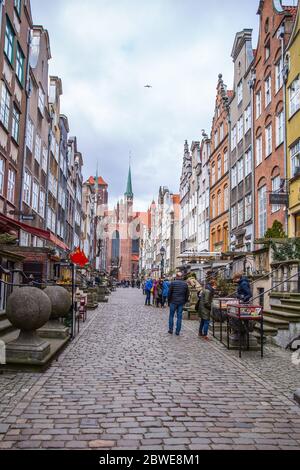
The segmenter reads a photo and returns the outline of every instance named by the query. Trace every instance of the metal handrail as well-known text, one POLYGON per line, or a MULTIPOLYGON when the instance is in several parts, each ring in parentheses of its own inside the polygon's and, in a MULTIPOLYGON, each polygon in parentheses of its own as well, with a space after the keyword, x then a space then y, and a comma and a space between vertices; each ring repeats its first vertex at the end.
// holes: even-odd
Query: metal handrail
MULTIPOLYGON (((295 277, 300 275, 299 274, 298 272, 296 273, 288 278, 287 278, 279 283, 266 291, 265 291, 263 295, 267 294, 267 293, 271 292, 281 285, 285 284, 285 282, 289 281, 295 277)), ((261 294, 257 296, 251 299, 253 300, 251 301, 261 298, 261 294)))
MULTIPOLYGON (((283 262, 282 264, 272 271, 256 279, 250 283, 248 284, 253 287, 255 283, 256 283, 262 280, 263 279, 273 275, 276 272, 280 270, 285 263, 283 262)), ((238 294, 236 289, 235 291, 229 294, 228 293, 228 297, 238 294)), ((291 277, 294 277, 298 275, 298 273, 297 273, 291 277)), ((276 288, 278 286, 273 286, 272 290, 276 288)), ((255 298, 260 298, 262 294, 261 294, 255 298)), ((281 283, 283 284, 288 280, 287 278, 286 280, 281 283)), ((270 291, 265 291, 263 295, 265 295, 265 294, 270 291)), ((280 283, 279 285, 281 285, 280 283)))

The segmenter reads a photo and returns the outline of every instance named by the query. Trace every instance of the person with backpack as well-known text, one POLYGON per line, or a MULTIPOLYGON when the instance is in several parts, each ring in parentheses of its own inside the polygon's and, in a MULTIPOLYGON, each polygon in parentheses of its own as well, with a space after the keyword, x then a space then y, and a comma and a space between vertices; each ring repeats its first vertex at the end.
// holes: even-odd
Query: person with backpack
POLYGON ((200 295, 199 308, 198 312, 200 317, 199 333, 199 337, 201 337, 208 341, 208 331, 210 322, 212 305, 213 299, 215 292, 216 284, 215 280, 209 280, 206 284, 200 295))
POLYGON ((145 291, 146 297, 145 304, 146 306, 150 306, 151 304, 151 293, 153 286, 152 278, 151 280, 150 278, 146 281, 145 286, 145 291))

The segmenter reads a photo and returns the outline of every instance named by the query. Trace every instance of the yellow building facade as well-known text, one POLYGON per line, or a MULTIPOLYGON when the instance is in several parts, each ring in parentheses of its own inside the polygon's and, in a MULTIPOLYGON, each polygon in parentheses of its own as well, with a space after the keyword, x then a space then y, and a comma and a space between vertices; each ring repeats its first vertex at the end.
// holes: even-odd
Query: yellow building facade
POLYGON ((300 237, 300 11, 298 6, 298 11, 292 34, 288 45, 286 58, 288 65, 288 74, 286 86, 286 141, 287 163, 287 175, 289 182, 289 199, 288 222, 288 233, 289 237, 300 237))

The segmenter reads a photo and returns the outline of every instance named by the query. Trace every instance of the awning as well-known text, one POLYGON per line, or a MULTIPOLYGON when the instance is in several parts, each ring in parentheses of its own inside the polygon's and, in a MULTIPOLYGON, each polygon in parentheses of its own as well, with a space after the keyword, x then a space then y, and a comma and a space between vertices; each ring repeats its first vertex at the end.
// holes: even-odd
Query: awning
POLYGON ((0 213, 0 230, 2 231, 15 229, 13 230, 22 230, 33 235, 46 240, 65 251, 69 250, 68 246, 57 237, 49 231, 30 226, 26 224, 6 216, 0 213))

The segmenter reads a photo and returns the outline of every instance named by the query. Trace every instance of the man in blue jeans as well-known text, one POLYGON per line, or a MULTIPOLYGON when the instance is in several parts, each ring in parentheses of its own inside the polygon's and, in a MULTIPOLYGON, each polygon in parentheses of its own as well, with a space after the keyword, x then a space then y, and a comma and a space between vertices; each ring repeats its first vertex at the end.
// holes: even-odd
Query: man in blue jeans
POLYGON ((169 327, 169 334, 173 334, 174 326, 174 318, 176 311, 177 313, 176 336, 179 336, 181 331, 182 323, 183 310, 184 306, 188 301, 189 297, 189 291, 187 283, 183 280, 183 276, 181 272, 178 272, 176 276, 176 280, 170 283, 168 298, 170 306, 169 327))
POLYGON ((146 297, 145 304, 146 306, 150 306, 151 302, 151 290, 153 286, 153 283, 151 279, 148 279, 145 284, 145 291, 146 297))

